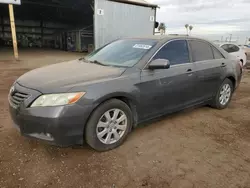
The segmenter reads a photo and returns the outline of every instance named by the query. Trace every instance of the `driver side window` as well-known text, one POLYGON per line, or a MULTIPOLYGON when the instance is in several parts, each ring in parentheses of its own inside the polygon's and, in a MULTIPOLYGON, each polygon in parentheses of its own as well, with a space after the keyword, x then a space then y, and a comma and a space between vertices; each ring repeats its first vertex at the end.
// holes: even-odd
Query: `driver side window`
POLYGON ((153 60, 158 59, 164 59, 169 60, 171 66, 176 65, 188 63, 190 63, 189 53, 187 41, 185 40, 176 40, 168 43, 154 56, 153 60))

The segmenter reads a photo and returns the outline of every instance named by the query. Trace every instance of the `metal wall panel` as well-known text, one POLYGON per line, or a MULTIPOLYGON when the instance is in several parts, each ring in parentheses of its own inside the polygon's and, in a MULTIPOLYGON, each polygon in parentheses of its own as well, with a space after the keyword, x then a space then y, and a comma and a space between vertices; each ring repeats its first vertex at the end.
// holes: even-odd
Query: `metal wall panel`
POLYGON ((94 22, 95 48, 98 48, 114 40, 125 37, 133 37, 148 36, 153 35, 154 27, 154 18, 156 10, 153 8, 121 3, 104 0, 95 0, 95 15, 94 22))

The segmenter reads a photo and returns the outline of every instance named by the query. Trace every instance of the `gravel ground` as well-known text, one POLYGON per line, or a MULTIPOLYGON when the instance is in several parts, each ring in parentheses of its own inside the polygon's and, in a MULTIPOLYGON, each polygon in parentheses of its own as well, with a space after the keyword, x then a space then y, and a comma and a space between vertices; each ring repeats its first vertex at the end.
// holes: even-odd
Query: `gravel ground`
POLYGON ((12 127, 12 123, 8 114, 8 105, 7 96, 10 85, 16 78, 28 70, 24 68, 13 68, 13 64, 2 62, 0 70, 0 188, 24 187, 31 188, 53 187, 94 188, 134 188, 139 187, 152 188, 156 187, 186 188, 218 187, 229 188, 239 187, 244 188, 250 187, 250 71, 246 70, 240 87, 234 96, 231 104, 227 109, 220 111, 206 107, 191 109, 168 116, 140 126, 130 135, 124 145, 112 151, 101 153, 95 152, 87 146, 71 148, 61 148, 50 146, 40 142, 21 137, 17 131, 12 127))

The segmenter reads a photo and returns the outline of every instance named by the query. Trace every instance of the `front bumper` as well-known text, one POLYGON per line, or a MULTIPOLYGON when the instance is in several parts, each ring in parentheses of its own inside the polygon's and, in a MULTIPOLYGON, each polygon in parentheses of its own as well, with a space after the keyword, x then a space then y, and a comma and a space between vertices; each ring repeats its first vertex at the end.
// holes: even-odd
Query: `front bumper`
MULTIPOLYGON (((9 108, 10 114, 16 128, 20 131, 21 135, 28 137, 37 139, 42 140, 54 145, 65 147, 69 146, 83 143, 83 139, 84 127, 90 114, 92 109, 91 106, 85 106, 83 107, 77 104, 55 107, 38 107, 30 108, 27 106, 25 106, 25 101, 16 107, 10 104, 9 108)), ((21 86, 16 86, 20 88, 24 90, 26 89, 21 86)), ((26 100, 29 100, 33 101, 30 98, 26 100)))

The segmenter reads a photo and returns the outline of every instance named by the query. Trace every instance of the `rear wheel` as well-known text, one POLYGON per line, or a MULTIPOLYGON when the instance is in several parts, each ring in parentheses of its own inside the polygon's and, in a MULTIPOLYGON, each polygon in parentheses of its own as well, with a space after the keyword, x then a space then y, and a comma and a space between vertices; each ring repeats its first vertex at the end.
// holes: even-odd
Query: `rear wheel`
POLYGON ((132 113, 130 109, 127 104, 117 99, 113 99, 106 102, 101 105, 94 111, 89 120, 86 127, 85 134, 85 138, 87 143, 94 149, 98 151, 105 151, 113 149, 121 145, 125 140, 132 127, 132 113))
POLYGON ((215 108, 220 109, 225 109, 227 107, 231 100, 233 92, 233 85, 231 80, 227 79, 224 80, 224 81, 217 92, 217 93, 212 102, 212 106, 215 108))

